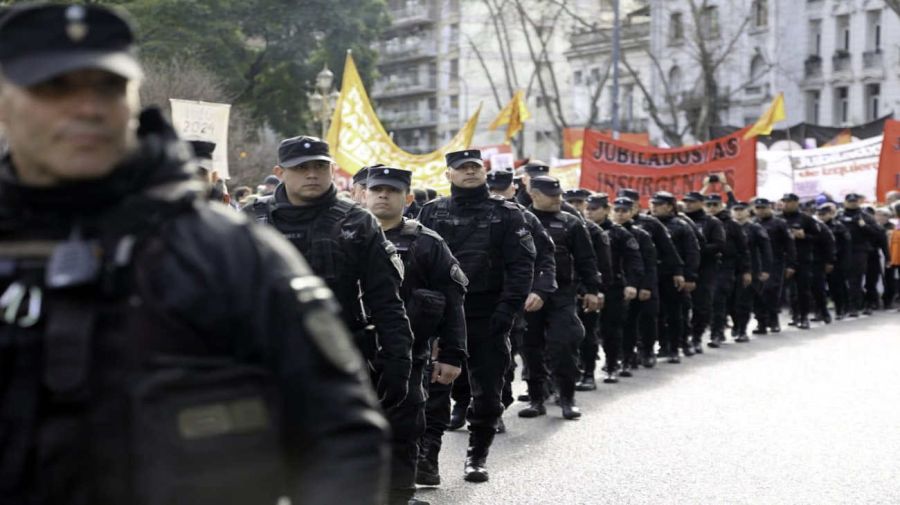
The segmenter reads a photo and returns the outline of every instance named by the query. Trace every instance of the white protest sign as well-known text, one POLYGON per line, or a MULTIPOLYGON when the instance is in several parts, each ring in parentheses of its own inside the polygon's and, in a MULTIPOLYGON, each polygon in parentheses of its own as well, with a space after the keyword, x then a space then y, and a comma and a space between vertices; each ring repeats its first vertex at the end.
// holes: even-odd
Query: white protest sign
POLYGON ((217 171, 220 177, 224 179, 230 179, 228 164, 228 125, 231 105, 178 99, 170 99, 173 125, 181 137, 186 140, 201 140, 213 142, 217 145, 213 153, 212 170, 217 171))
POLYGON ((879 136, 856 142, 832 147, 790 152, 790 156, 793 169, 793 190, 802 198, 810 198, 826 192, 838 201, 842 201, 846 194, 853 192, 861 194, 871 201, 875 200, 879 161, 883 136, 879 136))

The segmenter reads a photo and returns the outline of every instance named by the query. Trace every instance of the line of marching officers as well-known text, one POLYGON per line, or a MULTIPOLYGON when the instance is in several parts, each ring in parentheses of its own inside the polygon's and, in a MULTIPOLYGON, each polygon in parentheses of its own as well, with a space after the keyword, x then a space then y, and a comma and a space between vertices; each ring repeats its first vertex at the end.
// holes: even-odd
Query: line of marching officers
POLYGON ((487 458, 496 434, 505 431, 501 416, 512 403, 513 355, 520 354, 528 392, 518 416, 529 419, 547 414, 547 403, 556 403, 565 419, 580 418, 575 392, 595 390, 600 347, 603 351, 602 381, 613 384, 662 359, 671 364, 704 351, 704 334, 709 348, 723 345, 730 316, 732 338, 747 343, 748 321, 756 315, 755 335, 781 331, 779 317, 784 293, 791 307, 792 325, 808 330, 811 311, 826 323, 832 322, 824 293, 833 297, 838 318, 869 310, 861 293, 866 266, 884 234, 870 216, 859 209, 859 195, 848 195, 841 211, 831 202, 815 207, 801 206, 797 195, 785 194, 779 216, 773 202, 760 197, 749 203, 736 201, 727 185, 725 194, 692 191, 679 200, 664 190, 653 194, 645 213, 638 192, 625 188, 612 195, 579 189, 565 191, 544 162, 529 161, 518 179, 512 170, 486 170, 478 149, 446 154, 451 195, 416 204, 409 171, 381 165, 367 167, 354 176, 353 201, 339 197, 333 182, 334 165, 327 143, 311 136, 283 140, 275 173, 283 180, 273 195, 259 199, 244 210, 258 221, 276 227, 297 247, 340 302, 343 318, 368 364, 373 384, 392 428, 390 504, 425 503, 414 497, 416 485, 440 485, 439 459, 443 433, 468 423, 469 441, 463 477, 470 482, 488 481, 487 458))

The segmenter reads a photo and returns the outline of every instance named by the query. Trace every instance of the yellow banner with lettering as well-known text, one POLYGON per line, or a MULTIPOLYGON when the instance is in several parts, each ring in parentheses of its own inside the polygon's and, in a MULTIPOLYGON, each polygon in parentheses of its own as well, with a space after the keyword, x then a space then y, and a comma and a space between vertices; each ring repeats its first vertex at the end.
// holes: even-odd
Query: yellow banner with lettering
POLYGON ((330 146, 332 156, 343 170, 353 174, 363 167, 379 163, 392 167, 408 169, 413 172, 413 187, 431 187, 444 194, 449 191, 449 183, 444 176, 447 166, 444 156, 447 152, 468 149, 479 118, 480 107, 457 134, 443 147, 428 154, 418 155, 407 152, 398 147, 387 133, 375 113, 351 55, 347 54, 341 90, 326 139, 330 146))

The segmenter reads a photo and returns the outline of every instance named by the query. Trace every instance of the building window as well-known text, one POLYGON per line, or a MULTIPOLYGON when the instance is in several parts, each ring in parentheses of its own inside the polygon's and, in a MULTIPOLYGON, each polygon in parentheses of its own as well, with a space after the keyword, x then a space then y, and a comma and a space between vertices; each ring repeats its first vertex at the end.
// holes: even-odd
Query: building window
POLYGON ((669 31, 669 40, 670 44, 673 44, 682 42, 684 38, 684 30, 682 17, 682 13, 678 12, 671 13, 669 31))
POLYGON ((876 52, 881 50, 882 37, 881 34, 881 11, 871 11, 867 13, 867 50, 876 52))
POLYGON ((575 85, 581 85, 582 83, 582 71, 578 70, 574 72, 573 77, 573 81, 575 85))
POLYGON ((835 89, 835 111, 834 118, 837 125, 846 125, 849 121, 849 87, 839 87, 835 89))
POLYGON ((822 20, 813 20, 809 22, 809 55, 821 56, 822 38, 822 20))
POLYGON ((836 45, 839 51, 848 52, 850 51, 850 19, 848 15, 837 16, 837 38, 836 45))
POLYGON ((753 7, 753 15, 754 23, 756 27, 766 27, 768 23, 768 0, 754 0, 753 7))
POLYGON ((867 121, 872 121, 880 117, 880 84, 868 84, 866 87, 866 117, 867 121))
POLYGON ((589 84, 594 84, 599 83, 600 79, 600 69, 595 67, 590 70, 590 79, 588 83, 589 84))
POLYGON ((455 81, 459 78, 459 59, 452 59, 449 63, 449 68, 450 66, 449 72, 450 78, 455 81))
POLYGON ((820 118, 819 112, 820 108, 821 92, 817 90, 806 91, 806 121, 812 124, 819 124, 820 118))
POLYGON ((707 6, 703 8, 700 16, 701 32, 705 38, 715 38, 719 37, 719 12, 717 6, 707 6))

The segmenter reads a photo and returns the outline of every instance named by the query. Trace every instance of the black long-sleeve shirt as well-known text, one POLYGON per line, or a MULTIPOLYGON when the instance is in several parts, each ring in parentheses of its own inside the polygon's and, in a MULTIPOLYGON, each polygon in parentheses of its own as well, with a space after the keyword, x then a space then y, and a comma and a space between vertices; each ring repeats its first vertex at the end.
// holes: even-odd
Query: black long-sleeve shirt
POLYGON ((612 269, 612 278, 607 284, 613 287, 637 287, 642 279, 644 269, 639 244, 632 234, 623 227, 607 219, 598 225, 609 235, 612 269))
POLYGON ((781 268, 787 268, 796 269, 797 263, 797 253, 794 239, 789 230, 787 222, 778 217, 773 216, 771 217, 757 220, 757 222, 765 228, 769 236, 773 252, 773 259, 775 264, 781 268))
POLYGON ((704 242, 701 253, 701 267, 709 265, 713 265, 717 264, 726 245, 726 236, 724 228, 721 221, 714 216, 710 216, 703 209, 685 214, 700 226, 704 237, 704 242))
POLYGON ((700 262, 700 248, 692 224, 688 223, 678 216, 673 215, 660 218, 660 222, 665 225, 671 237, 671 240, 675 247, 678 257, 684 259, 682 271, 684 277, 687 282, 695 282, 698 277, 700 262))
POLYGON ((578 284, 583 285, 587 292, 595 294, 600 293, 601 285, 593 244, 583 221, 566 212, 551 212, 538 210, 533 208, 529 209, 541 222, 553 240, 556 248, 557 281, 560 290, 573 287, 578 284))
POLYGON ((658 268, 658 274, 661 278, 665 276, 670 277, 685 275, 685 263, 679 252, 676 248, 669 231, 657 218, 646 214, 637 214, 634 219, 635 223, 641 225, 641 227, 651 235, 657 252, 658 268))
POLYGON ((741 225, 745 231, 747 237, 751 261, 751 267, 754 277, 758 278, 761 272, 771 273, 773 266, 773 255, 770 238, 765 228, 757 223, 751 221, 747 221, 741 225))
POLYGON ((750 256, 748 248, 748 239, 744 229, 740 224, 733 220, 729 210, 723 210, 715 216, 722 222, 726 237, 725 246, 722 252, 721 260, 723 265, 734 265, 735 271, 737 275, 742 275, 751 271, 751 265, 750 256))
POLYGON ((637 286, 639 289, 654 292, 658 289, 658 264, 656 248, 651 236, 642 226, 631 220, 623 223, 623 227, 632 234, 637 241, 639 248, 643 264, 643 274, 637 286))

